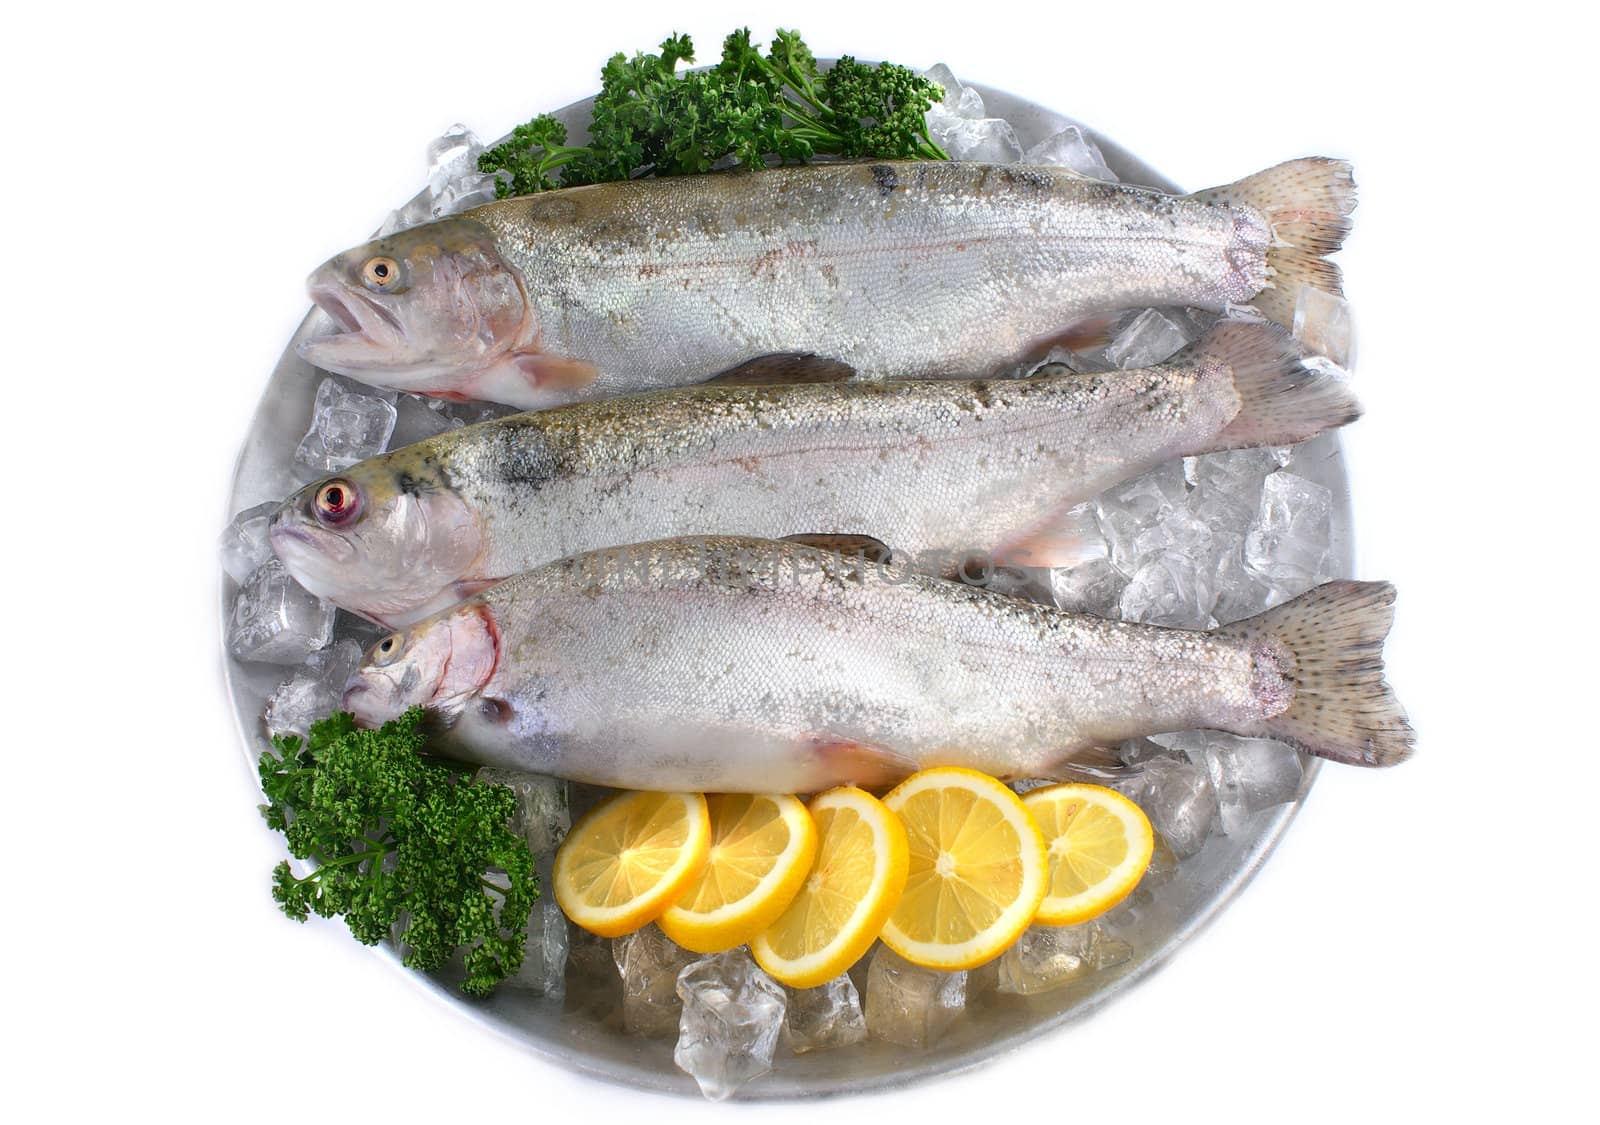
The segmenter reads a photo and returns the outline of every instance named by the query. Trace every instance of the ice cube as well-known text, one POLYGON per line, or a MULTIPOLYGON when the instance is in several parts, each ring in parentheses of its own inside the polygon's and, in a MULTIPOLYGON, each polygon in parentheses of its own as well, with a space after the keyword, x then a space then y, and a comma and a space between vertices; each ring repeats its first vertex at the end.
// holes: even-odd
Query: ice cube
POLYGON ((263 718, 268 731, 273 734, 307 734, 311 723, 328 716, 341 708, 346 685, 359 664, 363 653, 362 646, 354 640, 346 638, 309 656, 305 664, 268 699, 263 718))
POLYGON ((353 391, 336 379, 328 378, 319 386, 314 403, 312 425, 295 452, 295 462, 315 470, 325 472, 339 470, 384 451, 395 427, 397 412, 393 402, 379 395, 353 391))
POLYGON ((1205 762, 1219 805, 1219 823, 1225 835, 1235 835, 1244 829, 1256 812, 1295 800, 1303 779, 1303 764, 1299 754, 1289 747, 1269 740, 1248 739, 1212 732, 1207 741, 1205 762))
POLYGON ((937 105, 930 108, 926 116, 929 137, 953 159, 991 163, 1015 163, 1022 157, 1022 148, 1010 123, 1000 118, 972 118, 961 116, 937 105))
POLYGON ((511 180, 508 172, 481 173, 476 164, 485 147, 465 125, 456 124, 427 145, 428 183, 420 192, 386 218, 379 230, 380 237, 493 201, 496 196, 495 185, 498 180, 511 180))
POLYGON ((1226 624, 1258 614, 1275 602, 1275 590, 1249 570, 1244 560, 1244 540, 1242 536, 1231 535, 1217 538, 1223 549, 1217 553, 1212 573, 1212 586, 1217 598, 1211 614, 1219 624, 1226 624))
POLYGON ((1133 552, 1136 557, 1145 558, 1164 552, 1175 553, 1202 561, 1210 555, 1215 535, 1210 524, 1196 517, 1183 506, 1176 507, 1157 523, 1141 531, 1133 538, 1133 552))
POLYGON ((1136 546, 1141 534, 1169 517, 1178 506, 1186 502, 1187 489, 1180 462, 1170 461, 1140 476, 1105 491, 1095 501, 1097 522, 1109 547, 1110 559, 1123 574, 1132 577, 1144 560, 1136 546))
POLYGON ((436 192, 466 176, 478 174, 477 161, 484 148, 474 133, 463 124, 457 123, 450 127, 439 137, 429 142, 426 151, 429 174, 428 186, 436 192))
POLYGON ((1106 358, 1118 368, 1124 370, 1148 367, 1166 360, 1188 343, 1188 336, 1183 326, 1160 310, 1151 308, 1144 310, 1116 336, 1106 349, 1106 358))
POLYGON ((982 118, 984 114, 983 100, 978 91, 961 83, 946 64, 939 63, 924 73, 924 77, 931 79, 940 85, 944 92, 943 100, 939 104, 944 110, 957 116, 969 118, 982 118))
POLYGON ((682 970, 676 981, 676 992, 682 1008, 678 1039, 673 1058, 677 1066, 694 1077, 706 1098, 721 1101, 752 1080, 770 1071, 774 1050, 785 1019, 787 1001, 784 989, 756 965, 742 946, 695 962, 682 970))
POLYGON ((1192 487, 1187 504, 1190 514, 1218 532, 1235 532, 1242 537, 1252 524, 1259 510, 1261 489, 1265 478, 1280 467, 1275 451, 1268 449, 1242 449, 1209 454, 1195 458, 1189 474, 1192 487))
POLYGON ((1133 949, 1127 942, 1108 934, 1098 921, 1062 927, 1032 926, 999 959, 999 992, 1032 995, 1056 990, 1092 973, 1120 964, 1131 958, 1133 949))
POLYGON ((1127 579, 1106 557, 1069 569, 1057 569, 1052 574, 1052 590, 1055 603, 1061 609, 1115 619, 1119 614, 1119 604, 1127 579))
POLYGON ((1119 179, 1108 167, 1097 144, 1078 125, 1071 125, 1040 142, 1026 152, 1024 163, 1064 167, 1094 179, 1115 182, 1119 179))
POLYGON ((1290 593, 1304 592, 1330 574, 1331 514, 1332 500, 1329 488, 1281 470, 1265 478, 1256 524, 1245 538, 1245 565, 1258 577, 1290 593))
POLYGON ((1166 550, 1152 557, 1135 572, 1124 589, 1119 604, 1119 615, 1123 620, 1176 628, 1209 629, 1216 623, 1212 613, 1216 600, 1211 568, 1207 564, 1176 550, 1166 550))
MULTIPOLYGON (((621 983, 613 952, 613 942, 573 924, 568 931, 568 948, 565 978, 569 1006, 579 1010, 592 1011, 602 1018, 615 1019, 621 1006, 621 983)), ((549 887, 549 883, 541 875, 541 887, 549 887)))
POLYGON ((1312 286, 1302 285, 1298 291, 1293 317, 1293 332, 1308 353, 1324 357, 1346 370, 1353 368, 1355 360, 1355 330, 1349 304, 1342 298, 1312 286))
POLYGON ((568 922, 562 910, 552 897, 545 896, 536 901, 529 917, 523 962, 518 971, 505 981, 509 987, 540 993, 555 1000, 565 996, 569 940, 568 922))
POLYGON ((947 1031, 964 1009, 968 980, 967 971, 947 972, 923 968, 907 961, 886 946, 880 945, 873 955, 869 970, 866 1001, 867 1030, 874 1037, 918 1049, 933 1044, 947 1031))
POLYGON ((1137 766, 1155 758, 1183 758, 1184 754, 1150 738, 1135 738, 1123 742, 1118 749, 1118 757, 1124 763, 1131 766, 1137 766))
POLYGON ((962 85, 947 64, 940 62, 923 72, 923 77, 932 80, 944 89, 944 99, 948 101, 959 95, 962 85))
POLYGON ((787 1010, 784 1023, 784 1040, 795 1054, 856 1044, 866 1039, 866 1024, 857 988, 847 973, 820 986, 806 989, 787 989, 787 1010))
POLYGON ((1210 835, 1217 820, 1218 804, 1207 770, 1189 761, 1166 758, 1155 758, 1144 762, 1140 775, 1116 786, 1141 806, 1151 821, 1153 828, 1163 836, 1179 858, 1186 858, 1198 852, 1210 835))
POLYGON ((397 414, 396 424, 390 442, 391 448, 397 448, 434 437, 449 430, 461 427, 464 423, 444 410, 444 401, 408 394, 400 395, 396 404, 397 414))
POLYGON ((477 778, 490 783, 508 786, 517 795, 517 809, 511 823, 512 830, 523 836, 535 857, 542 857, 554 852, 564 839, 571 825, 570 802, 567 782, 563 779, 497 767, 484 767, 477 771, 477 778))
POLYGON ((279 560, 272 558, 258 568, 241 587, 234 601, 230 616, 227 641, 230 653, 239 660, 281 664, 297 664, 328 644, 332 636, 335 606, 314 596, 295 583, 279 560))
POLYGON ((270 501, 238 513, 221 535, 219 545, 223 569, 238 583, 243 584, 272 554, 267 535, 268 524, 279 506, 278 501, 270 501))
POLYGON ((623 1021, 625 1029, 632 1034, 664 1037, 677 1033, 681 1006, 676 984, 679 972, 696 960, 699 956, 676 945, 656 925, 651 924, 638 931, 613 940, 612 949, 617 968, 623 980, 623 1021))

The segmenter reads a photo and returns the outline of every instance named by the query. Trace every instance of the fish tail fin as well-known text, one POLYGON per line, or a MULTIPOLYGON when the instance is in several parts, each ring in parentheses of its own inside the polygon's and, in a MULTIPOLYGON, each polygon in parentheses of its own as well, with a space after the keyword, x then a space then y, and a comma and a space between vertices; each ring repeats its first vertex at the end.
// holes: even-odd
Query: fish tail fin
POLYGON ((1382 643, 1392 624, 1395 587, 1385 582, 1333 581, 1255 617, 1229 625, 1222 632, 1251 641, 1257 667, 1252 683, 1264 702, 1287 695, 1287 706, 1271 717, 1236 733, 1276 739, 1312 755, 1346 763, 1367 766, 1390 766, 1405 760, 1413 751, 1414 733, 1398 700, 1383 678, 1382 643))
POLYGON ((1307 285, 1342 298, 1340 267, 1325 259, 1340 248, 1350 229, 1350 217, 1357 200, 1351 165, 1346 161, 1322 157, 1309 157, 1283 163, 1229 185, 1194 193, 1195 199, 1249 206, 1265 215, 1274 237, 1266 252, 1269 284, 1251 302, 1261 313, 1277 323, 1291 328, 1299 286, 1307 285))
POLYGON ((1308 368, 1302 361, 1301 352, 1287 330, 1274 324, 1228 319, 1219 323, 1193 347, 1189 357, 1197 361, 1216 360, 1228 367, 1242 406, 1224 429, 1195 454, 1232 449, 1293 444, 1309 439, 1326 430, 1343 426, 1359 418, 1362 409, 1343 378, 1308 368))

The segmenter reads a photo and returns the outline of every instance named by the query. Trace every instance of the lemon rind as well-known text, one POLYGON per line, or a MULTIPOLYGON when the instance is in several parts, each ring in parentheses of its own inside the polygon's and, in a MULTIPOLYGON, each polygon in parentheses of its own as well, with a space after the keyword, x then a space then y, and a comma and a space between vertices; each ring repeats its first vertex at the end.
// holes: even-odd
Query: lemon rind
POLYGON ((884 797, 884 804, 898 815, 898 808, 913 796, 929 788, 949 788, 952 784, 991 799, 1018 834, 1025 891, 988 928, 964 943, 921 942, 911 938, 895 925, 892 914, 886 921, 881 934, 882 941, 906 960, 924 967, 950 971, 975 968, 996 958, 1022 934, 1033 920, 1039 904, 1049 888, 1049 872, 1043 834, 1014 793, 991 776, 963 767, 935 767, 912 775, 884 797))
POLYGON ((784 957, 770 945, 765 930, 750 939, 749 947, 757 963, 769 975, 792 988, 817 987, 847 971, 870 949, 903 891, 910 853, 903 826, 881 801, 858 788, 844 785, 814 797, 807 807, 814 819, 820 810, 830 807, 853 809, 873 833, 875 860, 871 887, 884 888, 875 903, 870 895, 859 901, 833 942, 823 949, 795 960, 784 957))
POLYGON ((1072 783, 1046 787, 1029 792, 1022 800, 1025 807, 1056 801, 1070 795, 1081 795, 1123 822, 1130 855, 1107 878, 1076 895, 1059 898, 1046 894, 1035 919, 1035 924, 1055 926, 1075 925, 1103 915, 1127 898, 1141 881, 1153 855, 1154 835, 1148 818, 1138 805, 1114 790, 1100 786, 1072 783))
MULTIPOLYGON (((689 911, 674 901, 656 920, 668 937, 691 952, 706 954, 718 953, 742 945, 776 921, 801 889, 818 847, 818 834, 807 806, 790 794, 761 794, 776 803, 781 818, 790 829, 789 845, 774 859, 772 870, 746 895, 709 912, 689 911)), ((689 892, 687 883, 680 898, 689 892)))

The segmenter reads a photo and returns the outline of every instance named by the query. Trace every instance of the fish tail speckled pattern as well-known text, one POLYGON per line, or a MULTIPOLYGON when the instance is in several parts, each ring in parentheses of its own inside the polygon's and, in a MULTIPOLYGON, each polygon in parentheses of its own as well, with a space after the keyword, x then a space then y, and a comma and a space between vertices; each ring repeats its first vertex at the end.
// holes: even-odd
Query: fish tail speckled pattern
MULTIPOLYGON (((1264 247, 1269 284, 1249 302, 1269 318, 1291 328, 1300 286, 1308 286, 1342 297, 1340 269, 1325 258, 1339 249, 1350 230, 1350 217, 1357 203, 1352 167, 1344 161, 1319 156, 1286 162, 1229 185, 1196 193, 1190 198, 1232 205, 1265 217, 1272 238, 1264 247)), ((1246 257, 1253 262, 1256 248, 1252 240, 1246 257)), ((1247 227, 1245 240, 1254 239, 1254 227, 1247 227)))
POLYGON ((1224 429, 1199 452, 1293 444, 1307 440, 1324 431, 1349 424, 1359 418, 1362 410, 1345 380, 1307 367, 1291 334, 1279 326, 1227 320, 1213 328, 1192 351, 1197 364, 1217 363, 1226 369, 1241 403, 1238 411, 1224 429))
POLYGON ((1263 700, 1283 700, 1287 703, 1253 730, 1235 731, 1277 739, 1307 753, 1345 763, 1368 766, 1391 766, 1411 755, 1415 735, 1398 700, 1383 678, 1382 644, 1392 624, 1395 589, 1385 582, 1338 581, 1327 583, 1257 617, 1225 627, 1221 633, 1247 640, 1256 659, 1256 689, 1263 700))

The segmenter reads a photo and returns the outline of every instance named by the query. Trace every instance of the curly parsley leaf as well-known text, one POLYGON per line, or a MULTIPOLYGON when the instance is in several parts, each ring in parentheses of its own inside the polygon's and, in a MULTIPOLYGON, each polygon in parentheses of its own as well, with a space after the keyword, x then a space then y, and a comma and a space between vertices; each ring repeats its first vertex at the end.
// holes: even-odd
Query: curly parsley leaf
POLYGON ((292 919, 342 916, 355 939, 373 945, 398 929, 406 966, 423 970, 437 969, 461 948, 468 973, 462 991, 482 996, 521 966, 528 916, 539 893, 533 859, 525 841, 507 826, 517 806, 510 788, 482 782, 451 766, 424 757, 423 711, 418 707, 375 731, 356 729, 352 716, 340 713, 312 725, 306 742, 295 735, 276 737, 258 767, 266 804, 260 808, 269 826, 285 834, 290 855, 302 862, 302 876, 285 860, 273 868, 272 897, 292 919))

